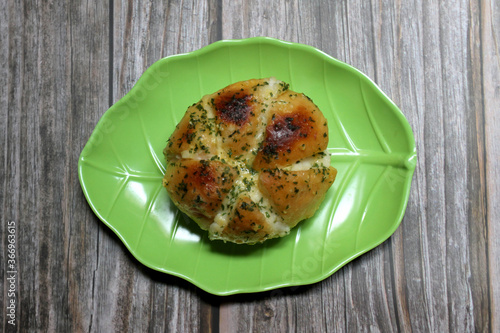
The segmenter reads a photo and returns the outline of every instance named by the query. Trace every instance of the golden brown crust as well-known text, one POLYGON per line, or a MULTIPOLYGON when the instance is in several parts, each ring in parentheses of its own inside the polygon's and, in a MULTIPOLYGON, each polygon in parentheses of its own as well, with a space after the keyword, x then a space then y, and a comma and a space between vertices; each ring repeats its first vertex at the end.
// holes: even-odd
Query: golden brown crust
POLYGON ((233 168, 223 163, 216 161, 195 160, 186 159, 175 162, 169 163, 163 180, 163 183, 171 197, 178 207, 187 214, 192 216, 201 221, 203 221, 202 228, 207 229, 219 210, 222 202, 233 185, 236 172, 233 168))
POLYGON ((248 197, 244 197, 239 199, 235 206, 233 218, 229 222, 220 235, 223 238, 231 239, 237 243, 254 243, 265 240, 267 238, 271 235, 272 231, 264 215, 259 209, 258 205, 248 197))
POLYGON ((265 139, 256 157, 253 165, 254 169, 259 170, 265 168, 272 168, 289 166, 300 160, 311 156, 317 153, 322 152, 327 148, 328 140, 328 129, 326 120, 315 104, 303 94, 298 94, 291 92, 283 94, 279 98, 279 102, 273 104, 272 110, 270 114, 270 119, 266 128, 266 134, 265 139))
POLYGON ((288 90, 288 84, 273 78, 242 81, 232 84, 212 94, 204 96, 199 102, 190 106, 172 134, 164 151, 168 163, 163 182, 173 202, 204 229, 209 231, 209 238, 240 243, 257 243, 271 238, 284 236, 301 220, 313 215, 335 178, 336 170, 330 166, 329 157, 324 153, 328 143, 328 131, 326 119, 316 105, 305 95, 288 90))
POLYGON ((249 80, 230 85, 214 94, 210 97, 213 104, 223 149, 231 157, 243 159, 247 159, 252 147, 256 146, 255 137, 259 123, 259 115, 258 110, 260 106, 256 98, 256 92, 252 89, 263 80, 249 80))
POLYGON ((184 151, 189 151, 193 153, 204 153, 208 155, 217 153, 217 146, 216 141, 213 137, 213 133, 215 133, 215 126, 212 122, 208 120, 209 117, 206 110, 201 103, 196 103, 189 107, 187 111, 177 126, 170 138, 167 146, 164 151, 165 155, 174 154, 180 154, 184 151))
POLYGON ((262 170, 259 176, 259 187, 263 195, 270 199, 272 206, 290 227, 294 227, 301 220, 311 217, 317 209, 323 198, 326 192, 334 182, 337 172, 335 168, 331 167, 312 169, 301 171, 286 171, 278 169, 270 170, 262 170))

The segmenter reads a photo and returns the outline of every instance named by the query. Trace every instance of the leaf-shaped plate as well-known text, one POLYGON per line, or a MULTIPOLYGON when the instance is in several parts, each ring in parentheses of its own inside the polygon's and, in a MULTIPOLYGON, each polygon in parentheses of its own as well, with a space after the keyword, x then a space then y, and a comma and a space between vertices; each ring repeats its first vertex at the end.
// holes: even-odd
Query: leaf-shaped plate
POLYGON ((312 47, 263 37, 220 41, 188 54, 176 55, 159 60, 147 70, 128 94, 110 108, 101 118, 80 156, 78 168, 81 185, 89 204, 97 216, 112 229, 140 262, 154 269, 181 277, 211 293, 219 295, 262 291, 280 287, 314 283, 329 276, 349 261, 383 242, 396 230, 404 214, 416 161, 416 150, 411 128, 401 112, 370 79, 352 67, 335 59, 312 47), (194 222, 178 211, 169 199, 161 181, 165 166, 162 151, 168 138, 188 107, 202 97, 236 81, 271 76, 290 83, 292 90, 304 93, 313 99, 329 121, 329 152, 333 155, 332 165, 338 169, 337 179, 314 217, 302 222, 288 236, 252 246, 210 241, 194 222))

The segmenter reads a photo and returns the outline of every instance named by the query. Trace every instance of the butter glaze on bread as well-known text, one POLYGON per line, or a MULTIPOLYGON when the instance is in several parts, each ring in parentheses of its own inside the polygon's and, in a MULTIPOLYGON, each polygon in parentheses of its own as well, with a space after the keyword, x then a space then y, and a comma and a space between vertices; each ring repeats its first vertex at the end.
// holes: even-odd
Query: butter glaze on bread
POLYGON ((288 84, 273 78, 237 82, 203 98, 197 103, 190 106, 172 134, 164 151, 167 165, 163 183, 176 206, 209 232, 209 238, 239 243, 253 244, 285 235, 302 220, 313 216, 333 182, 337 172, 330 164, 330 158, 325 152, 328 142, 328 128, 326 119, 314 103, 306 95, 288 90, 288 84))

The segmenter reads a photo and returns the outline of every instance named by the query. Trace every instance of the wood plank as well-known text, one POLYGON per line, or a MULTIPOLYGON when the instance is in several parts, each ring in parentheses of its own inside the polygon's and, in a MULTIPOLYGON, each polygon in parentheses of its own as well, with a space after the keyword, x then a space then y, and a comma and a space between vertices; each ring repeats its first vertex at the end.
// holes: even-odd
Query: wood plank
MULTIPOLYGON (((315 311, 317 303, 313 301, 314 297, 310 292, 303 296, 310 301, 307 307, 301 307, 297 297, 298 293, 296 288, 288 288, 254 295, 234 296, 225 298, 220 308, 220 328, 222 332, 233 332, 256 331, 260 332, 281 331, 304 331, 308 327, 313 327, 324 324, 316 318, 322 315, 321 311, 315 311), (301 325, 303 319, 309 321, 308 326, 301 325), (295 315, 296 311, 301 311, 301 315, 295 315)), ((223 39, 235 39, 259 36, 267 36, 295 42, 300 42, 299 34, 302 26, 298 12, 299 3, 295 2, 275 2, 271 3, 263 1, 249 1, 242 3, 231 1, 222 1, 222 17, 226 18, 222 23, 222 33, 223 39)), ((308 19, 312 17, 311 13, 314 9, 304 5, 302 18, 308 19)), ((314 31, 314 26, 305 27, 307 34, 314 31)))
MULTIPOLYGON (((0 1, 0 210, 2 216, 0 258, 6 258, 6 221, 16 221, 18 265, 16 328, 8 325, 5 311, 0 311, 1 331, 177 331, 181 332, 314 331, 371 331, 500 332, 500 261, 500 209, 497 204, 500 194, 500 117, 497 109, 500 104, 500 2, 479 0, 398 2, 380 1, 278 1, 156 0, 147 2, 73 2, 69 3, 0 1), (207 294, 186 281, 144 267, 128 251, 115 234, 101 223, 86 203, 76 173, 79 154, 102 114, 131 89, 145 69, 161 57, 192 51, 221 38, 244 38, 255 36, 268 36, 312 45, 368 74, 401 109, 414 130, 419 159, 403 224, 390 239, 320 283, 248 295, 236 295, 222 298, 207 294)), ((3 287, 0 302, 5 310, 9 300, 3 287)), ((7 268, 0 264, 0 278, 5 281, 7 268)))
POLYGON ((469 214, 470 239, 469 237, 471 273, 471 296, 473 300, 474 326, 475 332, 497 331, 490 325, 494 314, 491 310, 489 277, 485 273, 488 269, 488 223, 487 210, 485 144, 485 114, 483 96, 483 61, 482 56, 484 44, 481 34, 481 5, 480 1, 470 2, 470 26, 469 33, 470 65, 470 94, 470 111, 467 115, 468 131, 470 131, 468 138, 468 160, 472 171, 468 175, 468 190, 470 199, 469 214))
POLYGON ((100 47, 107 44, 106 22, 108 17, 106 7, 74 7, 49 3, 38 4, 9 2, 5 11, 7 18, 1 25, 8 30, 8 43, 1 45, 9 60, 8 93, 2 93, 7 121, 6 139, 2 146, 8 147, 6 159, 6 185, 2 191, 13 193, 3 199, 4 217, 16 221, 18 230, 18 287, 17 330, 72 331, 88 329, 90 311, 86 302, 79 301, 89 295, 92 279, 92 263, 85 265, 86 255, 95 256, 93 246, 96 242, 97 225, 92 219, 80 188, 76 171, 77 158, 86 139, 95 125, 86 110, 105 108, 107 104, 106 75, 101 76, 102 69, 107 72, 107 47, 102 51, 100 47), (91 32, 104 37, 94 41, 91 32), (79 25, 71 25, 79 18, 79 25), (94 98, 88 99, 86 94, 91 94, 94 98))
POLYGON ((68 254, 68 297, 70 318, 67 319, 73 331, 94 331, 97 313, 94 302, 97 295, 106 293, 99 291, 95 273, 99 271, 99 248, 102 238, 102 224, 89 208, 84 198, 75 172, 79 155, 101 115, 109 107, 109 67, 110 63, 109 44, 109 7, 106 2, 90 5, 83 3, 73 3, 69 8, 67 27, 70 42, 71 52, 68 64, 70 71, 67 75, 71 78, 71 113, 72 117, 68 125, 71 129, 71 162, 70 167, 72 171, 71 178, 65 182, 69 185, 64 195, 69 198, 64 210, 68 225, 65 237, 68 254))
MULTIPOLYGON (((393 78, 396 103, 400 105, 413 127, 417 142, 419 158, 407 212, 402 224, 403 244, 393 248, 396 282, 400 271, 405 278, 402 293, 398 294, 398 299, 406 294, 410 317, 398 308, 407 330, 409 322, 416 331, 447 331, 457 329, 464 331, 485 331, 489 329, 488 323, 487 280, 481 272, 485 267, 484 211, 480 203, 485 191, 473 185, 481 176, 478 165, 483 157, 477 155, 478 136, 482 133, 476 133, 477 115, 470 112, 472 104, 480 105, 472 73, 477 73, 481 66, 477 58, 468 62, 468 54, 478 54, 478 45, 469 41, 477 26, 477 3, 462 3, 450 10, 450 4, 427 2, 422 6, 401 8, 400 25, 392 30, 406 33, 397 40, 398 59, 395 64, 400 75, 393 78), (423 15, 421 23, 416 22, 413 18, 423 15), (440 25, 447 27, 444 32, 439 29, 440 25), (458 77, 442 73, 457 73, 458 77)), ((394 238, 396 246, 401 240, 397 231, 394 238)))
POLYGON ((304 295, 288 291, 276 298, 267 293, 242 304, 232 299, 221 305, 221 327, 228 331, 241 331, 248 327, 265 331, 273 328, 307 330, 309 326, 330 329, 324 318, 334 318, 337 330, 356 331, 462 331, 489 331, 488 279, 485 275, 487 246, 485 231, 484 187, 473 186, 485 176, 479 165, 485 161, 478 151, 481 145, 481 98, 478 93, 481 65, 478 55, 480 45, 471 41, 478 33, 478 2, 442 3, 435 2, 390 4, 383 1, 337 3, 326 5, 306 5, 296 2, 272 4, 255 1, 243 5, 225 0, 222 13, 238 13, 223 23, 223 38, 240 38, 263 35, 310 44, 360 69, 377 82, 383 90, 400 106, 414 130, 419 158, 406 214, 401 226, 386 243, 348 265, 324 282, 310 287, 304 295), (304 309, 307 323, 294 315, 296 309, 304 309), (267 308, 280 309, 280 313, 265 319, 267 308), (476 108, 476 113, 470 113, 471 106, 476 108), (294 22, 294 27, 282 22, 294 22))
MULTIPOLYGON (((396 330, 394 305, 390 280, 384 270, 388 268, 385 262, 388 248, 387 244, 354 261, 321 283, 310 286, 282 289, 247 298, 241 303, 237 297, 221 304, 221 330, 227 332, 251 330, 260 331, 311 331, 313 327, 318 331, 359 331, 378 330, 388 332, 396 330), (371 312, 367 307, 378 310, 371 312)), ((242 6, 227 0, 222 7, 224 16, 232 18, 223 23, 223 38, 241 38, 264 35, 286 40, 305 43, 319 48, 337 58, 357 67, 372 77, 375 71, 373 60, 374 46, 374 38, 365 38, 373 33, 373 25, 370 4, 365 2, 352 3, 306 4, 300 2, 276 3, 253 1, 242 6), (227 13, 239 13, 235 16, 224 15, 227 13)))
MULTIPOLYGON (((345 311, 346 331, 370 331, 393 332, 398 330, 398 322, 395 301, 396 297, 391 268, 391 238, 380 246, 345 267, 344 271, 345 305, 343 310, 345 311)), ((389 15, 395 15, 393 7, 389 6, 383 10, 375 10, 383 3, 375 2, 364 2, 360 1, 347 3, 344 9, 345 22, 340 30, 343 30, 346 36, 343 45, 338 46, 344 50, 345 57, 340 59, 357 68, 381 85, 383 89, 391 83, 381 74, 390 75, 391 71, 385 72, 385 68, 392 68, 394 64, 389 52, 385 52, 377 48, 391 49, 392 35, 387 35, 380 30, 383 23, 395 25, 389 15)), ((387 93, 391 95, 392 90, 388 90, 387 93)))
MULTIPOLYGON (((1 163, 0 172, 0 209, 2 217, 0 228, 1 240, 0 257, 3 263, 0 267, 0 277, 4 287, 0 295, 0 303, 3 309, 7 309, 10 299, 14 299, 19 307, 19 286, 18 277, 14 284, 16 291, 14 297, 8 295, 11 284, 6 282, 8 269, 6 264, 8 252, 7 245, 8 225, 11 221, 19 222, 19 197, 18 190, 20 186, 19 170, 21 166, 19 157, 21 148, 19 144, 20 138, 20 122, 21 114, 16 111, 20 109, 20 85, 22 68, 22 49, 19 38, 15 38, 11 32, 17 28, 21 28, 22 21, 12 16, 12 12, 19 9, 20 5, 0 1, 0 159, 1 163)), ((6 322, 12 318, 7 317, 7 311, 0 311, 1 329, 6 332, 16 332, 15 328, 6 322)), ((19 258, 19 252, 17 247, 17 258, 19 258)), ((14 267, 19 270, 17 262, 14 267)), ((19 310, 15 315, 19 316, 19 310)), ((17 326, 18 321, 14 321, 17 326)))
POLYGON ((488 252, 490 297, 491 307, 490 312, 492 316, 491 321, 491 330, 495 332, 500 331, 500 263, 498 259, 500 255, 500 227, 498 223, 500 219, 500 208, 498 204, 500 200, 500 135, 498 130, 500 123, 499 107, 500 103, 500 48, 499 44, 500 36, 500 4, 496 1, 481 1, 481 30, 483 77, 484 110, 486 175, 488 231, 488 252))
POLYGON ((401 38, 397 46, 400 60, 399 67, 400 73, 404 78, 400 83, 398 89, 401 93, 401 106, 403 110, 416 110, 408 116, 416 132, 417 149, 419 156, 413 190, 414 195, 406 216, 417 223, 403 223, 402 254, 395 253, 404 263, 402 268, 406 278, 406 289, 411 328, 424 331, 448 331, 448 308, 444 305, 448 302, 446 291, 446 265, 445 222, 446 218, 445 183, 445 140, 443 100, 442 60, 439 31, 435 27, 439 26, 440 16, 438 3, 429 3, 421 12, 422 22, 418 24, 418 34, 412 20, 407 19, 415 8, 408 8, 400 13, 398 20, 404 22, 401 31, 413 30, 412 36, 418 39, 401 38), (418 46, 423 47, 423 55, 416 54, 418 46), (408 52, 412 52, 412 56, 404 57, 408 52), (405 91, 408 95, 404 96, 405 91))
MULTIPOLYGON (((212 318, 218 318, 218 307, 205 300, 200 298, 198 289, 186 281, 148 269, 133 258, 115 235, 108 230, 100 228, 99 236, 97 267, 95 273, 95 285, 92 301, 94 312, 92 330, 98 331, 108 331, 117 329, 121 331, 160 331, 187 332, 210 331, 219 324, 212 318)), ((217 15, 217 5, 204 1, 173 1, 166 3, 161 1, 143 2, 111 2, 111 46, 112 58, 110 79, 111 93, 111 101, 115 102, 125 95, 149 66, 164 56, 192 51, 213 42, 218 35, 218 26, 208 22, 215 22, 217 15)))
MULTIPOLYGON (((373 17, 373 33, 372 37, 374 45, 373 53, 374 71, 372 78, 380 87, 399 107, 408 120, 412 128, 416 141, 418 156, 417 162, 421 162, 422 152, 422 134, 418 116, 418 111, 421 107, 413 94, 409 94, 405 90, 413 87, 412 92, 416 94, 422 94, 421 86, 415 88, 415 81, 410 79, 414 76, 415 71, 422 71, 422 55, 415 50, 422 46, 419 37, 421 33, 421 25, 416 23, 422 20, 422 13, 417 4, 406 3, 400 6, 381 1, 373 1, 371 5, 371 13, 373 17), (411 40, 414 46, 412 50, 409 44, 401 45, 404 40, 411 40), (408 51, 407 64, 402 65, 403 57, 408 51), (405 39, 401 38, 400 32, 404 30, 407 34, 405 39), (406 20, 408 13, 412 13, 413 20, 406 20), (406 77, 404 81, 411 86, 409 88, 402 83, 402 77, 406 77)), ((420 311, 410 312, 409 307, 413 302, 420 302, 421 298, 409 299, 407 292, 408 276, 416 278, 422 273, 416 271, 417 276, 408 273, 405 269, 405 263, 409 252, 414 254, 415 249, 408 250, 408 237, 407 228, 418 228, 420 223, 418 187, 419 164, 414 175, 408 204, 402 224, 383 246, 385 286, 388 298, 393 298, 388 302, 393 331, 410 332, 417 325, 413 324, 419 321, 420 311)), ((411 233, 410 240, 417 244, 415 234, 411 233)), ((422 77, 421 72, 416 75, 422 77)))

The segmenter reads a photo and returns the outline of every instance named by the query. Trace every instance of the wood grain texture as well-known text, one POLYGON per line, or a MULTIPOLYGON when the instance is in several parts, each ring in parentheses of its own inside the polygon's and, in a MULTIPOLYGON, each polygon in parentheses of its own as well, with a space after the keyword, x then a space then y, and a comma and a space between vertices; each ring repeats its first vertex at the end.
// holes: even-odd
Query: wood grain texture
POLYGON ((84 138, 89 136, 98 118, 97 114, 86 110, 105 110, 108 104, 106 91, 107 75, 101 75, 103 67, 107 69, 107 6, 70 6, 47 3, 30 4, 9 2, 5 9, 9 43, 2 43, 2 52, 9 55, 9 73, 6 85, 9 91, 6 103, 1 109, 6 117, 7 129, 2 145, 11 152, 6 157, 3 209, 4 219, 16 221, 18 234, 18 293, 17 330, 22 331, 60 331, 87 330, 89 326, 89 303, 93 272, 96 265, 95 258, 98 224, 86 204, 79 186, 76 170, 78 151, 83 148, 84 138), (101 33, 105 37, 95 40, 88 38, 91 32, 101 33))
MULTIPOLYGON (((488 270, 491 305, 491 312, 496 314, 500 313, 500 264, 499 260, 500 254, 500 227, 498 223, 500 219, 500 208, 498 203, 500 199, 500 135, 498 130, 500 126, 500 116, 499 112, 500 98, 500 3, 493 1, 482 1, 481 6, 481 31, 483 75, 483 103, 485 114, 484 118, 485 130, 485 156, 486 162, 483 166, 485 168, 487 199, 488 243, 488 270)), ((500 319, 498 315, 490 318, 492 331, 500 331, 500 319)))
MULTIPOLYGON (((253 300, 250 308, 238 302, 223 304, 221 308, 221 327, 242 330, 248 323, 248 311, 257 330, 273 330, 254 307, 264 308, 273 303, 295 319, 276 317, 278 322, 293 322, 293 328, 301 331, 311 329, 310 322, 326 325, 324 318, 333 315, 336 330, 355 331, 490 331, 490 312, 486 256, 487 252, 484 175, 479 168, 485 157, 478 152, 482 147, 483 109, 478 91, 483 83, 479 72, 484 59, 477 58, 481 52, 478 37, 481 21, 479 3, 459 2, 401 3, 397 6, 381 1, 337 2, 326 5, 283 2, 271 7, 264 2, 254 1, 243 6, 228 1, 223 3, 223 13, 242 13, 223 25, 223 37, 240 38, 263 34, 312 45, 360 69, 373 79, 402 109, 414 130, 419 158, 409 203, 402 225, 386 243, 342 269, 323 284, 343 274, 342 287, 325 300, 324 288, 308 291, 316 297, 300 299, 293 291, 282 299, 253 300), (283 30, 281 22, 293 21, 299 29, 283 30), (324 304, 338 304, 341 298, 340 309, 324 312, 324 304), (305 309, 306 313, 299 316, 293 308, 305 309), (290 14, 289 7, 297 9, 290 14), (283 19, 279 13, 288 13, 283 19), (469 111, 476 106, 475 113, 469 111)), ((327 330, 335 327, 312 325, 327 330)))
POLYGON ((0 275, 2 282, 0 321, 2 331, 107 332, 111 331, 234 332, 258 331, 345 332, 500 332, 500 207, 500 133, 500 3, 491 0, 423 1, 304 1, 294 0, 252 1, 205 0, 74 2, 21 2, 0 0, 0 214, 0 275), (131 89, 145 69, 164 56, 192 51, 217 40, 265 36, 311 45, 365 72, 402 109, 414 132, 419 156, 406 212, 400 227, 386 242, 342 268, 330 277, 314 285, 281 289, 252 295, 212 296, 183 280, 153 271, 139 263, 119 240, 92 212, 82 193, 77 174, 77 158, 102 114, 131 89), (8 221, 16 221, 18 265, 16 326, 7 325, 6 239, 8 221))
MULTIPOLYGON (((114 235, 100 231, 99 236, 98 260, 102 268, 96 271, 96 284, 94 300, 95 314, 94 318, 95 331, 167 331, 198 332, 204 327, 212 327, 212 311, 218 317, 218 310, 203 300, 195 287, 185 282, 145 268, 133 258, 114 235), (108 290, 106 294, 101 297, 101 290, 108 290)), ((160 1, 142 2, 127 2, 111 1, 110 6, 110 53, 112 57, 109 82, 111 102, 116 102, 130 90, 145 70, 153 63, 164 56, 192 51, 211 42, 211 28, 208 24, 216 14, 216 7, 210 5, 205 1, 184 2, 180 1, 172 1, 166 4, 160 1)))

